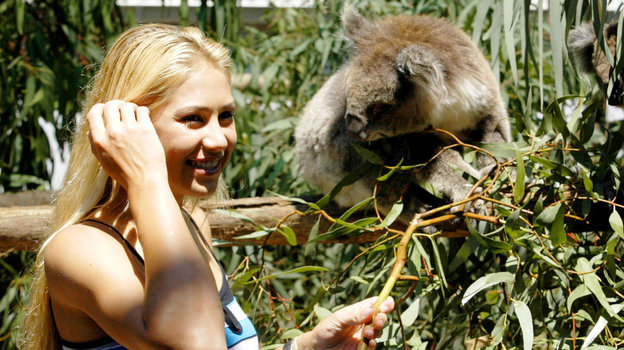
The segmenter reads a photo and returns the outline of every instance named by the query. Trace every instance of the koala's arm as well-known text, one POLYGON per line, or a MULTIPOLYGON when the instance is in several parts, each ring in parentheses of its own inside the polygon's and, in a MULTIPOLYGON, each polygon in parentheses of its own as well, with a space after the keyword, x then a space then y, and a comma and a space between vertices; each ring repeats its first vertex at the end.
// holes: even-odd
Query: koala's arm
POLYGON ((344 124, 344 116, 346 109, 346 96, 344 90, 344 68, 330 77, 306 105, 300 117, 298 126, 295 131, 295 138, 296 142, 295 149, 300 172, 307 181, 325 192, 329 191, 345 175, 344 168, 344 161, 350 150, 350 145, 344 124))
POLYGON ((415 176, 422 181, 429 183, 447 199, 454 203, 464 199, 471 187, 471 186, 456 169, 460 169, 476 179, 481 178, 481 172, 475 169, 463 159, 460 153, 453 149, 449 149, 444 152, 437 158, 430 163, 425 167, 415 172, 415 176))

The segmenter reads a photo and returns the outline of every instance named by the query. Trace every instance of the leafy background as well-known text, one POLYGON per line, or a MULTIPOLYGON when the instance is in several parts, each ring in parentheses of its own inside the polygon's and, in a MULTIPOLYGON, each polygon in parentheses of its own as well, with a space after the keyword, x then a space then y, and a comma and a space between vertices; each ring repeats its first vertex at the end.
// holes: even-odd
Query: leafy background
MULTIPOLYGON (((498 179, 488 179, 486 199, 498 201, 495 209, 496 225, 482 220, 469 220, 470 236, 461 238, 445 238, 417 231, 410 240, 404 273, 412 279, 399 281, 392 291, 396 300, 405 299, 384 331, 385 347, 421 349, 473 348, 578 349, 596 333, 591 349, 615 349, 624 347, 623 303, 624 277, 622 258, 624 235, 618 208, 623 137, 620 122, 606 122, 604 96, 593 80, 577 73, 565 41, 570 28, 591 19, 601 29, 608 20, 622 20, 621 10, 606 12, 608 1, 531 1, 511 0, 388 1, 364 0, 354 3, 368 19, 407 13, 443 17, 468 32, 486 55, 500 81, 514 131, 514 143, 487 149, 508 159, 498 179), (597 212, 603 214, 585 226, 577 219, 597 212), (509 176, 512 170, 518 174, 514 182, 509 176)), ((240 9, 230 0, 192 8, 183 0, 179 10, 182 25, 195 24, 231 48, 238 79, 233 91, 236 100, 239 144, 225 173, 233 198, 279 194, 290 196, 315 193, 298 175, 293 157, 293 132, 299 112, 321 84, 349 57, 340 30, 340 1, 328 0, 305 9, 272 8, 265 14, 265 25, 253 27, 240 22, 240 9)), ((36 1, 8 0, 0 4, 0 68, 3 78, 0 82, 0 186, 4 192, 55 187, 58 171, 67 156, 63 149, 77 117, 86 84, 102 58, 103 50, 119 33, 136 22, 132 12, 123 12, 111 1, 36 1), (45 136, 45 125, 53 126, 50 136, 45 136)), ((379 292, 390 274, 398 241, 388 230, 375 244, 323 244, 321 240, 302 246, 276 247, 240 246, 216 251, 232 277, 233 289, 257 327, 266 349, 312 326, 334 309, 379 292)), ((29 277, 24 273, 33 253, 9 252, 2 254, 0 282, 5 293, 0 300, 2 349, 13 349, 11 336, 20 303, 25 301, 29 277)), ((356 229, 339 231, 353 235, 384 226, 375 218, 355 223, 356 229)), ((621 71, 622 60, 618 60, 614 75, 621 71)))

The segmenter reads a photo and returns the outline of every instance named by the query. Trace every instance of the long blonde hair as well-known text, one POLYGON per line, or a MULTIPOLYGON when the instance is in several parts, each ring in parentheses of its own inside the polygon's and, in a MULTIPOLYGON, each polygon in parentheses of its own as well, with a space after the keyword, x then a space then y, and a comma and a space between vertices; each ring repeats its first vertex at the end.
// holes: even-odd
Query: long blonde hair
MULTIPOLYGON (((147 24, 134 27, 122 33, 112 46, 93 80, 83 111, 84 116, 95 104, 113 100, 124 100, 153 109, 166 102, 171 94, 192 72, 198 60, 206 60, 230 78, 231 61, 228 50, 218 43, 204 36, 199 29, 191 27, 179 27, 161 24, 147 24)), ((33 269, 33 278, 29 303, 24 312, 17 342, 18 348, 28 350, 61 349, 51 311, 44 268, 44 248, 57 232, 81 221, 95 209, 113 201, 122 203, 127 201, 125 192, 115 181, 108 177, 91 151, 88 135, 88 124, 84 117, 78 125, 73 139, 70 163, 63 188, 56 195, 54 212, 46 236, 42 241, 33 269)), ((216 195, 226 196, 222 180, 216 195)))

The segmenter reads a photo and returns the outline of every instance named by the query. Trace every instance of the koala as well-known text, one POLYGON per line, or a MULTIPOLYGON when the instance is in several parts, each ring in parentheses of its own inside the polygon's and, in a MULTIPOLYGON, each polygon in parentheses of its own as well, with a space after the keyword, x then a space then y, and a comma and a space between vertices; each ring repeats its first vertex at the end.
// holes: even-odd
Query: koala
MULTIPOLYGON (((400 15, 377 21, 368 21, 353 6, 346 6, 342 13, 343 28, 351 53, 347 62, 325 82, 303 109, 295 134, 295 153, 301 175, 310 183, 326 194, 345 176, 364 162, 354 145, 360 145, 378 154, 387 165, 395 165, 402 159, 404 164, 428 164, 403 174, 408 179, 391 177, 390 181, 379 183, 376 196, 383 212, 402 195, 408 211, 418 211, 440 202, 414 183, 429 183, 441 194, 444 200, 457 201, 464 199, 471 187, 462 172, 479 179, 495 162, 487 157, 479 160, 480 170, 465 162, 460 150, 452 147, 428 163, 444 146, 454 142, 440 133, 430 131, 434 128, 446 129, 462 140, 480 142, 505 142, 511 139, 508 117, 502 100, 497 82, 487 60, 464 32, 442 19, 419 15, 400 15)), ((373 195, 377 174, 372 174, 343 189, 334 199, 342 207, 351 206, 373 195)))
MULTIPOLYGON (((585 23, 580 26, 570 31, 568 37, 568 45, 574 53, 580 70, 586 73, 594 74, 596 80, 606 95, 610 76, 611 76, 613 69, 604 52, 597 47, 599 44, 594 31, 594 27, 592 23, 585 23)), ((610 105, 624 108, 624 91, 623 87, 624 75, 624 71, 621 71, 615 80, 611 93, 608 97, 607 101, 610 105)), ((608 47, 613 57, 616 55, 617 35, 617 22, 612 22, 605 26, 603 34, 608 47)))

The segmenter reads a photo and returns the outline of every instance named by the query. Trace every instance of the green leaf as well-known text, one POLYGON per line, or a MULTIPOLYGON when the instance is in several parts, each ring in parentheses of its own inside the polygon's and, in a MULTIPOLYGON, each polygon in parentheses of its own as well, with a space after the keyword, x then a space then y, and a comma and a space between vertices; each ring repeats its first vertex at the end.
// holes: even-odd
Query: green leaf
POLYGON ((414 323, 418 316, 420 309, 420 298, 416 298, 416 299, 411 302, 411 303, 405 311, 401 312, 401 321, 405 327, 409 327, 410 326, 414 323))
POLYGON ((15 7, 16 15, 16 21, 17 31, 20 35, 24 34, 24 23, 25 11, 26 1, 24 0, 15 0, 15 4, 16 8, 15 7))
POLYGON ((404 206, 402 201, 397 201, 399 202, 396 202, 383 220, 379 226, 382 227, 386 227, 392 224, 401 213, 403 209, 403 205, 404 206))
POLYGON ((320 320, 322 320, 326 318, 332 314, 331 311, 325 308, 324 308, 317 304, 315 304, 314 307, 314 312, 320 320))
POLYGON ((567 302, 567 308, 569 312, 573 311, 572 307, 574 302, 575 301, 580 298, 590 295, 591 293, 585 284, 581 284, 575 288, 570 294, 568 297, 567 302))
POLYGON ((561 2, 558 0, 550 0, 549 15, 550 13, 550 37, 552 52, 553 66, 555 78, 555 87, 557 96, 563 95, 563 46, 564 38, 562 34, 564 29, 562 25, 561 6, 561 2))
POLYGON ((331 239, 335 239, 339 237, 347 235, 357 230, 363 229, 368 226, 377 222, 378 222, 377 217, 371 217, 358 220, 353 223, 344 222, 339 220, 335 221, 343 227, 338 227, 332 231, 326 233, 318 236, 314 239, 308 242, 316 243, 324 241, 331 239))
POLYGON ((256 267, 248 270, 241 274, 239 274, 235 277, 231 287, 232 290, 235 290, 239 288, 244 284, 246 284, 257 272, 261 270, 261 268, 260 267, 256 267))
POLYGON ((272 279, 286 275, 291 274, 309 272, 325 272, 330 270, 326 268, 318 266, 304 266, 281 272, 260 278, 255 281, 257 282, 272 279))
POLYGON ((523 222, 520 218, 520 213, 522 209, 518 208, 509 215, 506 220, 505 225, 505 229, 508 234, 515 239, 521 236, 523 232, 520 228, 523 226, 523 222))
POLYGON ((598 276, 593 271, 591 265, 587 259, 583 257, 578 259, 575 269, 579 274, 582 280, 586 286, 591 292, 598 300, 598 301, 607 312, 611 316, 615 318, 620 322, 624 322, 623 318, 619 317, 608 301, 606 296, 600 284, 601 282, 598 276))
POLYGON ((467 218, 466 220, 467 229, 468 228, 472 238, 474 238, 479 244, 483 246, 487 249, 494 253, 503 253, 508 251, 513 248, 512 244, 498 240, 492 239, 478 232, 470 223, 467 218))
POLYGON ((303 334, 303 331, 299 329, 295 328, 291 328, 285 332, 280 336, 280 339, 292 339, 298 336, 303 334))
MULTIPOLYGON (((604 347, 597 345, 589 347, 589 346, 602 332, 609 322, 601 315, 595 325, 585 339, 580 349, 610 349, 608 350, 614 349, 611 347, 604 347)), ((624 306, 624 304, 611 305, 616 313, 620 312, 624 306)))
POLYGON ((492 273, 485 276, 481 277, 471 284, 466 290, 462 299, 462 305, 465 305, 468 301, 482 290, 491 286, 502 283, 511 284, 514 279, 514 275, 508 272, 498 272, 496 273, 492 273))
POLYGON ((368 281, 363 278, 359 276, 350 276, 349 278, 359 283, 368 285, 369 283, 368 281))
POLYGON ((516 169, 517 167, 516 181, 513 193, 514 195, 514 201, 519 204, 524 197, 525 187, 525 175, 526 173, 524 165, 524 161, 520 150, 516 151, 517 164, 516 169))
POLYGON ((296 246, 297 244, 296 234, 295 233, 290 227, 286 226, 283 226, 277 231, 285 237, 288 243, 292 246, 296 246))
POLYGON ((545 226, 553 223, 561 207, 561 203, 557 203, 557 204, 546 208, 535 218, 534 223, 541 226, 545 226))
POLYGON ((354 183, 365 176, 369 174, 372 168, 370 163, 365 163, 360 166, 352 171, 341 180, 331 191, 318 201, 316 203, 316 207, 322 208, 328 204, 330 200, 334 198, 340 191, 344 187, 350 185, 354 183))
POLYGON ((473 24, 472 41, 476 44, 481 44, 481 35, 483 27, 486 21, 485 20, 486 15, 491 5, 491 0, 481 0, 477 6, 477 10, 473 24))
POLYGON ((357 152, 361 156, 367 161, 373 164, 377 165, 381 165, 384 163, 382 159, 376 154, 360 145, 361 144, 353 144, 353 147, 357 152))
POLYGON ((431 236, 427 236, 430 240, 432 245, 432 249, 434 254, 435 263, 437 271, 440 278, 444 287, 448 289, 448 286, 445 275, 446 275, 444 266, 446 265, 442 261, 441 257, 436 241, 431 236))
POLYGON ((533 321, 530 309, 528 307, 524 302, 516 300, 513 301, 515 311, 519 321, 522 332, 523 338, 523 350, 531 350, 533 345, 533 321))
POLYGON ((544 206, 544 197, 541 195, 540 195, 533 209, 534 215, 538 216, 543 212, 544 206))
POLYGON ((180 21, 180 25, 183 26, 187 26, 189 23, 189 9, 188 0, 181 0, 179 8, 180 21))
POLYGON ((581 175, 582 173, 584 187, 587 192, 593 192, 593 183, 584 170, 581 167, 581 175))
POLYGON ((552 244, 556 246, 562 244, 566 242, 566 233, 565 229, 564 220, 565 209, 563 205, 561 205, 558 210, 550 230, 550 237, 552 244))
POLYGON ((307 256, 311 255, 315 250, 315 244, 309 241, 314 241, 318 236, 320 224, 321 216, 319 216, 317 220, 311 229, 308 236, 308 242, 305 244, 304 253, 307 256))
POLYGON ((540 164, 541 164, 547 169, 556 171, 558 175, 565 176, 570 176, 574 175, 572 171, 567 167, 557 162, 543 158, 544 157, 533 156, 533 155, 529 157, 529 158, 534 161, 540 164))
POLYGON ((624 239, 623 223, 621 218, 619 214, 615 208, 614 208, 609 218, 609 222, 612 229, 623 239, 624 239))
POLYGON ((275 192, 271 191, 266 191, 269 193, 282 199, 293 202, 297 203, 304 204, 315 210, 320 210, 320 207, 314 203, 308 202, 303 199, 297 197, 285 196, 275 192))
POLYGON ((507 326, 505 322, 505 318, 500 316, 491 334, 492 336, 492 341, 490 345, 494 347, 500 343, 501 343, 505 334, 507 330, 507 326))
POLYGON ((518 74, 516 61, 516 57, 513 32, 514 28, 514 1, 503 1, 503 11, 504 25, 505 45, 507 50, 507 54, 512 73, 513 80, 515 85, 518 86, 518 74))
POLYGON ((397 165, 390 170, 390 171, 383 175, 378 177, 377 180, 382 182, 387 180, 388 179, 398 170, 404 170, 406 169, 402 169, 401 164, 402 164, 404 159, 402 158, 397 165))
POLYGON ((233 217, 252 224, 256 225, 254 221, 250 218, 249 217, 234 210, 214 209, 213 212, 219 213, 225 215, 233 217))
POLYGON ((27 106, 30 107, 31 107, 39 102, 43 99, 44 95, 44 90, 42 89, 38 89, 37 91, 31 99, 26 102, 27 106))
POLYGON ((248 234, 239 236, 235 236, 234 239, 240 240, 247 239, 257 239, 263 237, 264 237, 273 231, 263 230, 259 230, 248 234))
POLYGON ((515 143, 511 142, 498 142, 494 143, 481 143, 479 146, 490 152, 494 155, 498 157, 505 158, 511 158, 516 156, 519 148, 515 143))
POLYGON ((466 262, 470 255, 474 253, 479 244, 473 237, 469 237, 463 244, 451 262, 449 266, 449 271, 453 272, 458 267, 466 262))
POLYGON ((298 329, 294 328, 286 331, 280 336, 280 339, 292 339, 302 334, 304 332, 298 329))

